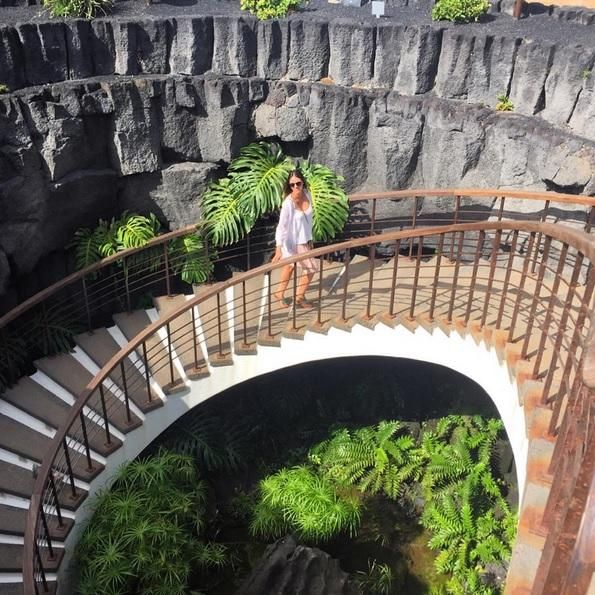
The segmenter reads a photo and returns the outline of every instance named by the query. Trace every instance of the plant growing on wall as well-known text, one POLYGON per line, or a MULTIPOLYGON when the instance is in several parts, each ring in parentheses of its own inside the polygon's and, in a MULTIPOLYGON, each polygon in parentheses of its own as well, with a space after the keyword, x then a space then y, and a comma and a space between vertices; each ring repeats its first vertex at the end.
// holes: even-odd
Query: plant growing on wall
MULTIPOLYGON (((285 156, 277 144, 260 142, 244 147, 237 158, 232 161, 229 167, 229 176, 211 184, 203 197, 203 211, 210 238, 216 246, 224 246, 237 242, 249 232, 259 217, 279 209, 283 199, 283 188, 290 171, 295 168, 295 164, 285 156)), ((301 165, 313 203, 313 231, 315 240, 327 240, 332 238, 343 228, 348 216, 348 204, 347 197, 341 186, 342 179, 325 166, 306 163, 301 165)))
POLYGON ((114 0, 43 0, 43 4, 47 7, 53 17, 76 17, 90 19, 101 14, 106 15, 112 7, 114 0))
POLYGON ((290 11, 298 9, 302 4, 302 0, 240 0, 240 6, 242 10, 248 11, 255 15, 259 20, 276 19, 285 17, 290 11))
POLYGON ((172 425, 164 434, 160 442, 165 448, 187 456, 192 456, 198 464, 201 471, 207 472, 220 471, 235 472, 244 466, 247 455, 250 451, 250 436, 247 426, 226 418, 210 416, 197 407, 186 414, 184 423, 172 425))
POLYGON ((356 494, 347 490, 341 491, 336 490, 332 482, 314 472, 306 466, 299 466, 289 469, 285 468, 261 481, 259 485, 259 499, 255 507, 250 529, 253 534, 268 538, 278 537, 288 532, 295 532, 303 539, 315 542, 325 541, 342 532, 346 532, 353 536, 360 524, 360 501, 356 494))
POLYGON ((0 330, 0 394, 18 380, 27 362, 28 357, 26 344, 23 338, 14 334, 5 328, 0 330))
POLYGON ((206 542, 204 536, 206 493, 205 485, 199 478, 195 465, 190 457, 162 451, 157 456, 135 461, 122 467, 111 490, 102 492, 93 502, 94 514, 77 547, 77 557, 80 577, 77 592, 83 595, 102 593, 185 593, 191 573, 227 564, 226 549, 222 544, 206 542))
POLYGON ((514 110, 514 105, 506 94, 501 94, 497 96, 497 102, 495 108, 498 111, 509 112, 514 110))
POLYGON ((464 23, 477 21, 482 14, 486 13, 489 8, 489 0, 438 0, 432 10, 432 20, 445 20, 464 23))
POLYGON ((0 83, 0 94, 3 94, 8 93, 10 89, 9 88, 6 84, 2 83, 0 83))
POLYGON ((318 465, 324 475, 337 482, 357 485, 362 491, 374 494, 381 492, 393 499, 398 497, 405 482, 418 478, 421 472, 422 459, 414 439, 409 434, 401 435, 402 427, 399 421, 381 421, 377 426, 365 427, 352 432, 346 429, 339 430, 328 440, 317 445, 310 454, 311 461, 318 465))
MULTIPOLYGON (((157 236, 161 228, 160 222, 153 213, 145 216, 125 211, 118 219, 112 217, 111 221, 101 220, 95 228, 81 228, 76 231, 70 246, 74 247, 76 267, 80 269, 124 250, 143 247, 152 239, 157 236)), ((197 233, 172 239, 168 247, 171 265, 175 274, 179 274, 183 281, 190 283, 200 283, 206 281, 213 271, 212 254, 207 254, 202 237, 197 233)), ((162 265, 163 252, 161 247, 154 247, 132 255, 120 263, 127 278, 131 269, 154 271, 162 265)), ((91 279, 97 275, 89 274, 86 278, 91 279)))
POLYGON ((425 431, 422 440, 422 451, 427 463, 422 481, 426 503, 421 523, 433 533, 428 546, 439 551, 435 564, 437 571, 451 575, 446 586, 447 593, 472 593, 490 594, 498 592, 496 588, 487 584, 484 578, 486 565, 493 562, 506 561, 510 556, 510 551, 516 528, 516 520, 503 496, 500 482, 493 475, 494 445, 503 427, 502 422, 494 419, 486 420, 478 416, 467 418, 459 416, 447 416, 439 421, 434 431, 425 431))

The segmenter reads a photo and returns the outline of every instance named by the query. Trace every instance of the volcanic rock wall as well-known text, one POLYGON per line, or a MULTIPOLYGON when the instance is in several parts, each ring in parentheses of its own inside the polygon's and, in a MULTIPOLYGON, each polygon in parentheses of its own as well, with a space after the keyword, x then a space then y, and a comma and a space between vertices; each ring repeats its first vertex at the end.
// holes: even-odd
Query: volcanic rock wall
POLYGON ((104 75, 178 74, 198 75, 207 73, 245 77, 257 76, 270 80, 286 79, 316 81, 328 76, 338 85, 391 89, 408 96, 432 92, 439 97, 495 106, 497 94, 509 94, 517 112, 539 116, 552 123, 566 125, 577 134, 595 140, 595 74, 591 75, 595 64, 595 38, 588 46, 569 43, 559 44, 531 39, 489 35, 489 26, 483 34, 459 28, 442 28, 436 25, 364 24, 348 19, 327 20, 314 17, 295 17, 287 20, 259 22, 248 16, 202 16, 130 21, 102 19, 42 22, 0 27, 0 80, 12 89, 104 75))
POLYGON ((311 17, 259 23, 249 17, 204 17, 139 20, 107 20, 32 23, 0 27, 0 80, 19 90, 0 97, 0 295, 6 291, 10 279, 31 272, 42 255, 64 246, 76 228, 130 209, 156 212, 172 228, 198 220, 198 199, 209 181, 218 176, 243 145, 260 138, 279 140, 289 154, 327 164, 345 177, 348 190, 418 187, 497 186, 595 194, 595 76, 584 76, 595 63, 595 48, 550 45, 521 39, 465 34, 465 30, 389 24, 367 25, 344 20, 327 21, 311 17), (490 109, 500 91, 510 93, 516 113, 503 114, 490 109))

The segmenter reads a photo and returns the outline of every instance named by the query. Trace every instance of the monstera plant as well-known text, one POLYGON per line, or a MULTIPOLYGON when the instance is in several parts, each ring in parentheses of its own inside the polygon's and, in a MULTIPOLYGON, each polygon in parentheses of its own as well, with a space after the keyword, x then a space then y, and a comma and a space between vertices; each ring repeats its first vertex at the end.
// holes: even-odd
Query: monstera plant
MULTIPOLYGON (((259 142, 244 147, 237 158, 232 161, 229 167, 229 176, 212 183, 203 197, 203 211, 210 237, 216 246, 225 246, 239 241, 251 230, 258 218, 280 208, 283 198, 284 185, 291 170, 296 168, 297 164, 283 154, 279 146, 274 143, 259 142)), ((342 187, 343 179, 324 165, 302 162, 300 166, 307 183, 314 211, 313 230, 315 240, 327 240, 332 238, 343 228, 348 216, 348 199, 342 187)))

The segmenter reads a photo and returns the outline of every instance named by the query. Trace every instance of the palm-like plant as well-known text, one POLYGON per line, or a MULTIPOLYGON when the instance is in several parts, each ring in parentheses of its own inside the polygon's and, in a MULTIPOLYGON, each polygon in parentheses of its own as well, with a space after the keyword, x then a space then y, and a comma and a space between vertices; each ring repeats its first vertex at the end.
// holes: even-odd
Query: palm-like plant
POLYGON ((363 492, 368 491, 373 494, 381 492, 394 499, 398 497, 405 482, 418 477, 421 471, 422 458, 413 438, 409 435, 399 435, 403 430, 401 423, 397 421, 382 421, 376 426, 365 427, 354 432, 344 429, 337 432, 328 440, 316 446, 312 451, 310 456, 312 461, 320 466, 323 473, 330 478, 341 483, 356 484, 363 492))
POLYGON ((13 384, 19 377, 27 361, 27 350, 26 343, 23 338, 18 336, 5 328, 0 330, 0 393, 13 384))
POLYGON ((345 226, 349 213, 349 206, 347 196, 342 187, 343 178, 337 175, 326 166, 305 162, 301 164, 301 169, 305 177, 312 200, 314 213, 313 222, 313 231, 314 239, 318 241, 326 241, 331 239, 345 226))
POLYGON ((213 253, 207 253, 203 239, 198 233, 173 239, 170 243, 169 248, 169 252, 172 257, 172 264, 174 273, 179 275, 184 282, 191 284, 205 283, 213 273, 213 253))
POLYGON ((80 541, 77 552, 80 569, 79 593, 128 593, 135 592, 172 594, 186 592, 188 578, 193 570, 225 564, 225 547, 220 544, 208 544, 201 539, 206 501, 205 486, 199 479, 195 465, 190 457, 162 451, 157 456, 132 462, 120 469, 113 488, 98 495, 93 504, 94 514, 80 541))
POLYGON ((448 593, 495 593, 494 588, 486 584, 483 579, 485 565, 491 562, 505 560, 509 558, 517 522, 502 493, 500 482, 493 477, 492 470, 494 444, 502 428, 500 420, 485 420, 479 417, 467 418, 449 416, 438 423, 434 432, 425 432, 422 441, 422 450, 427 461, 425 473, 422 483, 425 489, 427 503, 420 522, 433 533, 428 546, 439 551, 435 564, 437 571, 452 574, 446 586, 448 593))
POLYGON ((161 226, 156 216, 151 213, 147 217, 126 211, 118 218, 113 218, 109 221, 100 219, 97 226, 93 229, 85 228, 80 228, 76 231, 70 244, 74 248, 76 265, 79 269, 84 268, 95 262, 125 249, 142 247, 150 240, 156 236, 161 226))
POLYGON ((291 469, 286 468, 262 480, 259 485, 260 499, 256 506, 250 528, 253 534, 265 537, 278 537, 288 531, 294 531, 306 540, 318 542, 327 540, 341 532, 346 531, 353 536, 360 522, 360 501, 353 493, 337 491, 332 483, 305 466, 299 466, 291 469))
MULTIPOLYGON (((249 232, 258 218, 279 208, 282 202, 284 184, 295 164, 283 154, 278 144, 259 142, 244 147, 237 158, 232 161, 229 167, 229 176, 211 184, 203 197, 202 206, 210 237, 216 246, 224 246, 237 242, 249 232)), ((347 197, 341 186, 343 179, 324 166, 304 162, 301 166, 312 197, 313 209, 313 231, 315 240, 329 240, 345 225, 348 214, 348 204, 347 197)))
POLYGON ((239 156, 231 162, 228 168, 233 185, 238 188, 242 207, 242 212, 249 220, 254 221, 264 214, 268 213, 281 207, 283 187, 294 165, 291 160, 283 154, 280 147, 275 143, 258 142, 249 145, 241 149, 239 156))
POLYGON ((191 457, 198 462, 199 468, 207 472, 219 471, 224 470, 234 472, 243 467, 250 448, 250 437, 246 427, 239 423, 209 415, 197 408, 187 414, 180 423, 172 425, 164 434, 160 442, 167 449, 191 457))

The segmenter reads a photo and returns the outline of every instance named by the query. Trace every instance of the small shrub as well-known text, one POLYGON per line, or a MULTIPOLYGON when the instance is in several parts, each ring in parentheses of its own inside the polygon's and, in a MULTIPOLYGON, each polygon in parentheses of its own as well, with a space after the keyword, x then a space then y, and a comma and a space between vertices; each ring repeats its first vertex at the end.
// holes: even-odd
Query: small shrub
POLYGON ((8 93, 10 89, 9 88, 6 84, 2 83, 0 83, 0 94, 8 93))
MULTIPOLYGON (((585 80, 589 79, 592 73, 592 71, 588 69, 584 69, 586 70, 583 70, 582 75, 583 80, 585 80)), ((1 84, 0 87, 1 89, 1 84)))
POLYGON ((44 0, 44 4, 48 9, 50 13, 53 17, 76 17, 80 18, 91 19, 99 14, 106 14, 112 8, 114 0, 44 0))
POLYGON ((438 0, 432 11, 432 20, 445 20, 464 23, 477 21, 482 14, 486 13, 489 7, 489 0, 438 0))
POLYGON ((497 111, 509 112, 514 110, 514 104, 510 100, 508 96, 503 94, 497 96, 498 101, 495 107, 497 111))
POLYGON ((388 564, 383 563, 379 563, 375 560, 372 561, 368 560, 368 572, 358 571, 357 581, 362 592, 367 595, 390 595, 393 593, 395 580, 392 570, 388 564))
POLYGON ((240 6, 242 10, 246 10, 252 13, 260 20, 275 19, 284 17, 292 10, 299 8, 302 3, 301 0, 240 0, 240 6))
POLYGON ((288 532, 296 532, 300 538, 316 542, 325 541, 344 531, 353 536, 360 523, 360 500, 346 491, 342 493, 338 492, 330 481, 314 473, 304 465, 290 469, 284 468, 277 473, 262 480, 259 485, 259 501, 255 507, 250 528, 251 534, 268 538, 277 538, 288 532))

